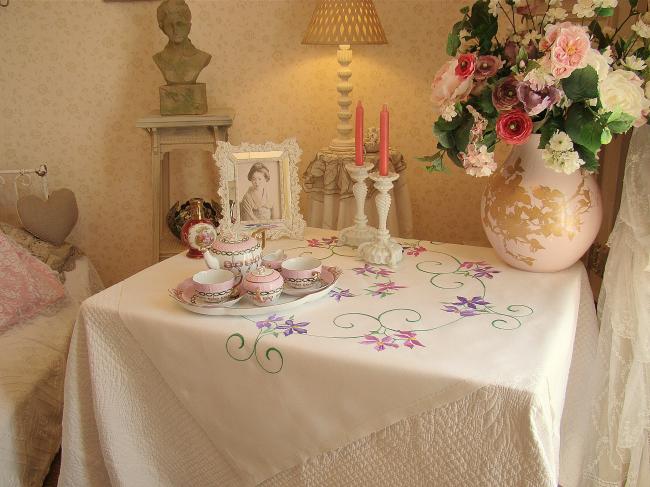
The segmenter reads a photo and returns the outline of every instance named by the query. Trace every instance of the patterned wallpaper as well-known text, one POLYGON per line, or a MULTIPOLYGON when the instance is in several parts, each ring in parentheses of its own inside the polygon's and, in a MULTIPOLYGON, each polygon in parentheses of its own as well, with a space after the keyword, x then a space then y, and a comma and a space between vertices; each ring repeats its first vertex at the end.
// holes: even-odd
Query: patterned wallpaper
MULTIPOLYGON (((158 108, 158 86, 164 82, 151 58, 167 42, 156 21, 157 1, 111 2, 99 0, 12 0, 9 7, 0 10, 0 168, 35 166, 43 160, 49 163, 51 188, 70 187, 77 195, 81 219, 69 239, 92 257, 106 283, 113 284, 149 265, 151 242, 151 189, 149 135, 135 126, 136 120, 158 108)), ((300 43, 317 0, 187 0, 193 12, 192 41, 199 48, 212 54, 214 58, 198 79, 207 83, 209 107, 230 106, 237 112, 230 134, 232 142, 261 142, 295 136, 303 150, 303 169, 321 146, 326 146, 335 133, 337 104, 335 47, 328 46, 305 46, 300 43)), ((429 153, 434 145, 431 129, 433 117, 429 100, 430 80, 443 60, 447 32, 458 16, 459 2, 447 0, 374 0, 390 44, 382 46, 358 46, 353 48, 353 99, 362 99, 366 108, 366 126, 378 125, 378 113, 382 102, 391 108, 391 144, 404 152, 413 204, 415 237, 454 242, 487 243, 479 222, 479 199, 485 182, 467 177, 454 167, 447 174, 427 175, 415 157, 429 153)), ((214 170, 209 156, 175 156, 173 164, 172 200, 213 194, 214 170)))

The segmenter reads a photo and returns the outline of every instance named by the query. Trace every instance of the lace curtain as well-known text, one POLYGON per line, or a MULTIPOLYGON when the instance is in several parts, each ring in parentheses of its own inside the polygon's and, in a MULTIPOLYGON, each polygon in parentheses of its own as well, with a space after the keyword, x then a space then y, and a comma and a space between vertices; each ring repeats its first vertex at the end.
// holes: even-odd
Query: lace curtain
POLYGON ((611 487, 615 486, 638 487, 650 486, 650 127, 645 126, 635 130, 632 138, 626 164, 621 207, 609 241, 610 251, 599 301, 598 312, 601 325, 595 374, 597 378, 595 407, 589 444, 591 451, 585 461, 583 486, 611 487))

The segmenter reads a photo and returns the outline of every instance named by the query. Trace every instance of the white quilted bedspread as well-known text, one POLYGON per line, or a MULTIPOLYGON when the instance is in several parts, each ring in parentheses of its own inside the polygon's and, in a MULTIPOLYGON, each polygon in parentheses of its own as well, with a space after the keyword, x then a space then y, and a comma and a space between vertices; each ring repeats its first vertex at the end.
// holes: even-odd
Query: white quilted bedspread
MULTIPOLYGON (((405 404, 382 416, 384 424, 374 423, 371 430, 351 428, 335 442, 339 433, 307 429, 334 423, 336 416, 327 417, 327 407, 299 427, 283 422, 286 414, 275 415, 277 401, 285 401, 286 411, 296 411, 311 399, 268 393, 268 397, 243 395, 252 383, 273 381, 280 389, 283 380, 300 381, 300 374, 292 375, 292 368, 306 360, 303 351, 319 342, 276 339, 284 345, 284 369, 275 371, 261 370, 254 360, 240 362, 227 355, 224 346, 228 333, 246 326, 227 320, 221 347, 191 341, 194 330, 185 327, 182 335, 173 332, 182 321, 198 318, 172 305, 166 296, 150 298, 169 315, 152 313, 151 326, 146 326, 125 311, 133 301, 133 287, 147 281, 154 288, 166 285, 156 272, 173 267, 179 256, 97 295, 83 304, 71 343, 66 379, 61 486, 241 486, 255 484, 283 487, 306 486, 555 486, 560 479, 564 487, 574 486, 579 474, 584 406, 589 397, 588 368, 593 357, 597 327, 593 305, 584 270, 573 269, 565 291, 576 299, 569 301, 569 340, 575 336, 571 361, 571 342, 560 347, 564 352, 554 355, 549 343, 537 341, 550 360, 540 371, 551 371, 560 377, 540 377, 515 371, 491 382, 474 381, 477 386, 446 396, 446 401, 418 409, 411 407, 414 397, 392 397, 388 404, 405 404), (187 387, 178 382, 183 370, 193 370, 207 385, 202 395, 188 378, 187 387), (238 400, 258 401, 260 409, 269 413, 245 418, 245 403, 238 409, 238 400), (167 368, 165 346, 172 354, 185 353, 186 362, 175 362, 181 373, 167 368), (225 379, 223 370, 238 370, 246 386, 238 389, 232 378, 225 379), (274 438, 257 436, 274 419, 280 433, 274 438), (193 354, 205 358, 205 370, 195 369, 193 354), (250 451, 236 450, 235 445, 249 445, 250 451), (300 456, 303 451, 314 452, 307 459, 300 456)), ((418 334, 428 348, 419 355, 425 357, 445 335, 418 334)), ((346 396, 352 417, 370 394, 360 391, 358 397, 346 396)), ((337 388, 323 381, 334 405, 344 399, 337 388)), ((351 349, 381 354, 357 341, 349 341, 351 349)), ((428 380, 425 370, 409 376, 409 381, 428 380)), ((404 354, 424 348, 400 342, 404 354)), ((539 322, 554 330, 553 313, 539 322)), ((513 350, 513 354, 535 356, 539 351, 513 350)), ((397 353, 387 366, 399 367, 397 353)), ((312 319, 308 333, 318 331, 312 319)), ((367 411, 380 408, 368 403, 367 411)), ((431 366, 433 372, 437 367, 433 356, 431 366)), ((435 391, 435 384, 422 385, 435 391)), ((340 302, 333 297, 330 307, 340 302)))

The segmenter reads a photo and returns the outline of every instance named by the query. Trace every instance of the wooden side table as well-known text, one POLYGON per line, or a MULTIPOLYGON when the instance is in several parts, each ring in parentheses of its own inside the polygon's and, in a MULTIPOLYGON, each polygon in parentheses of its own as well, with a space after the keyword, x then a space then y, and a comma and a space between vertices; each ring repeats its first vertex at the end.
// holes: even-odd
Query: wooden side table
POLYGON ((156 263, 181 251, 183 247, 178 241, 165 239, 163 230, 165 226, 166 212, 169 207, 169 152, 178 149, 201 150, 215 153, 217 142, 228 138, 228 129, 232 124, 234 116, 234 110, 223 108, 204 115, 166 116, 155 114, 139 119, 135 126, 144 129, 151 135, 152 193, 153 198, 152 207, 153 243, 152 262, 156 263))

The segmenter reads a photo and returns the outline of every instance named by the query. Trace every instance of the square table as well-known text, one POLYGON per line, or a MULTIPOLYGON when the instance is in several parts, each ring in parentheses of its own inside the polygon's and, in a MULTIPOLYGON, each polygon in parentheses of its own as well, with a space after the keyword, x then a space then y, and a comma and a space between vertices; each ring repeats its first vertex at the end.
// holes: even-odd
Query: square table
POLYGON ((309 229, 305 241, 285 240, 271 242, 269 248, 284 248, 289 255, 311 255, 344 272, 325 298, 273 314, 260 307, 258 316, 204 316, 182 309, 166 292, 206 265, 181 254, 151 267, 83 302, 72 339, 66 377, 62 466, 59 485, 280 486, 538 486, 575 485, 580 474, 581 441, 589 398, 588 368, 595 355, 597 321, 586 274, 581 264, 552 274, 527 273, 505 266, 490 249, 419 241, 404 241, 404 260, 394 269, 359 262, 353 249, 339 245, 333 232, 309 229))

